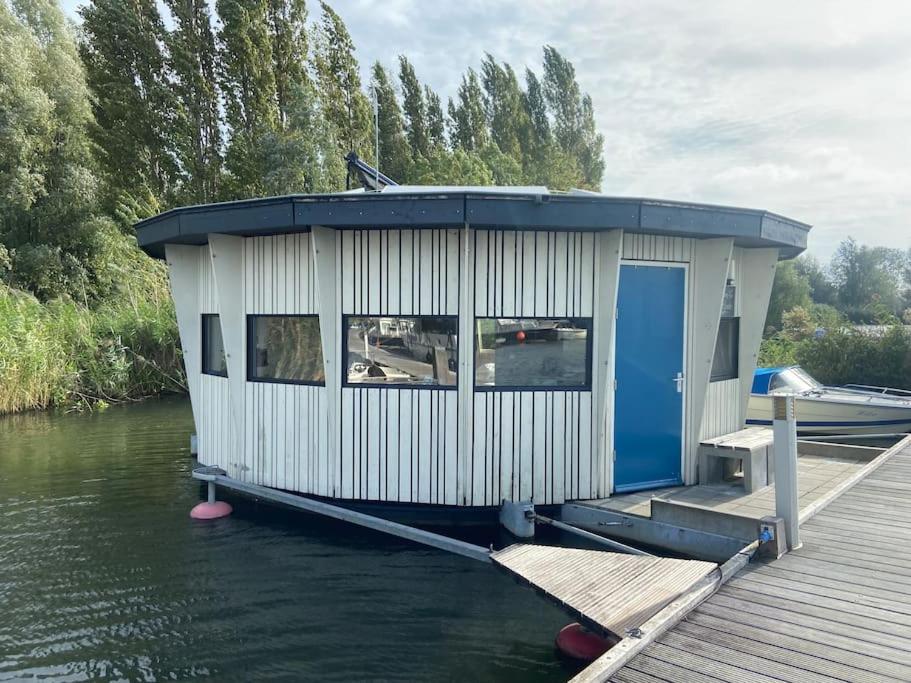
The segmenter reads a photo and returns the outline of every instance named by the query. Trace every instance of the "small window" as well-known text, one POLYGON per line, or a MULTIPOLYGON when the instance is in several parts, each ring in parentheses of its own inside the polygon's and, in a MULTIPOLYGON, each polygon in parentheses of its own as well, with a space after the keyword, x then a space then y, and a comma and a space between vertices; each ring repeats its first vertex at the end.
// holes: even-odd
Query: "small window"
POLYGON ((227 377, 227 368, 219 314, 202 314, 202 374, 227 377))
POLYGON ((739 354, 739 317, 729 317, 720 319, 718 335, 715 346, 711 377, 711 382, 735 379, 739 376, 738 360, 739 354))
POLYGON ((477 318, 476 323, 476 359, 475 384, 478 389, 572 389, 589 390, 591 386, 591 319, 527 319, 477 318))
POLYGON ((345 316, 343 323, 343 338, 346 345, 347 369, 345 373, 345 384, 360 386, 455 388, 457 384, 458 342, 458 319, 454 316, 345 316))
POLYGON ((248 320, 248 380, 253 381, 295 384, 323 384, 325 378, 318 315, 301 316, 291 315, 249 315, 248 320))

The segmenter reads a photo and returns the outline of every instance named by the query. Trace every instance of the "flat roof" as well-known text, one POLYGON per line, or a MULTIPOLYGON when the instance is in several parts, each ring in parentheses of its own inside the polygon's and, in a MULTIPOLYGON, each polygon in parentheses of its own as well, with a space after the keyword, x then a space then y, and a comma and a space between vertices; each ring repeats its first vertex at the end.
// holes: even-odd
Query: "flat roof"
POLYGON ((246 236, 260 236, 309 231, 313 225, 347 229, 430 229, 468 226, 472 228, 581 231, 623 229, 628 232, 698 238, 733 237, 739 247, 779 247, 783 258, 794 257, 806 249, 809 225, 767 211, 741 208, 641 198, 617 197, 577 190, 564 193, 551 192, 545 187, 470 187, 390 186, 380 192, 358 191, 330 194, 280 196, 175 208, 135 224, 139 247, 155 258, 164 258, 164 244, 205 245, 210 233, 246 236))

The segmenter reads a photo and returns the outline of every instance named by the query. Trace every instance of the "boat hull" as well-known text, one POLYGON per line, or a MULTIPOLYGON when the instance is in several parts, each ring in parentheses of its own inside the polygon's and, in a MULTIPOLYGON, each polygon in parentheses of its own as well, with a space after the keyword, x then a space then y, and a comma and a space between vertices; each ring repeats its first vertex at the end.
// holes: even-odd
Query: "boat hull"
MULTIPOLYGON (((911 432, 911 405, 887 405, 868 399, 857 399, 841 396, 824 396, 795 396, 795 409, 798 433, 809 435, 846 434, 878 434, 911 432)), ((772 425, 773 395, 751 394, 746 419, 747 425, 772 425)))

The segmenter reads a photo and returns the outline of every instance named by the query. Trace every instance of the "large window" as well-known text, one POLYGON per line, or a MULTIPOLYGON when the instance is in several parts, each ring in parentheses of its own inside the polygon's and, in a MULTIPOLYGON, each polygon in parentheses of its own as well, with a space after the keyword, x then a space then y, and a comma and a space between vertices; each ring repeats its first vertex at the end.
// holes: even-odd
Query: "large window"
POLYGON ((739 377, 739 317, 722 317, 720 323, 714 353, 711 375, 711 382, 733 379, 739 377))
POLYGON ((458 319, 454 316, 346 316, 343 321, 343 336, 346 354, 345 384, 350 385, 386 386, 415 388, 428 387, 455 388, 457 383, 458 341, 457 335, 458 319))
POLYGON ((253 381, 299 384, 323 384, 325 377, 318 316, 312 315, 302 316, 292 315, 248 315, 248 380, 253 381))
POLYGON ((223 377, 227 377, 227 368, 219 316, 218 314, 202 314, 202 373, 223 377))
POLYGON ((476 357, 475 384, 478 389, 591 389, 591 319, 571 319, 543 318, 527 319, 477 318, 476 323, 476 357))

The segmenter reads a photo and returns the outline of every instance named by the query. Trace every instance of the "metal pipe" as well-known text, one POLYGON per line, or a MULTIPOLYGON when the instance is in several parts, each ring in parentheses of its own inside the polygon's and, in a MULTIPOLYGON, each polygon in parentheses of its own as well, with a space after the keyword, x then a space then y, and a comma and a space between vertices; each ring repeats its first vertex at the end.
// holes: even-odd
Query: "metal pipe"
POLYGON ((214 484, 256 498, 322 515, 386 533, 484 562, 491 562, 489 549, 463 541, 345 508, 309 498, 237 480, 221 474, 215 474, 213 469, 201 468, 192 473, 192 477, 208 482, 214 488, 214 484))
POLYGON ((652 554, 642 550, 573 526, 535 513, 535 521, 544 524, 553 526, 559 529, 596 543, 607 546, 613 549, 630 554, 646 556, 653 556, 652 554))

